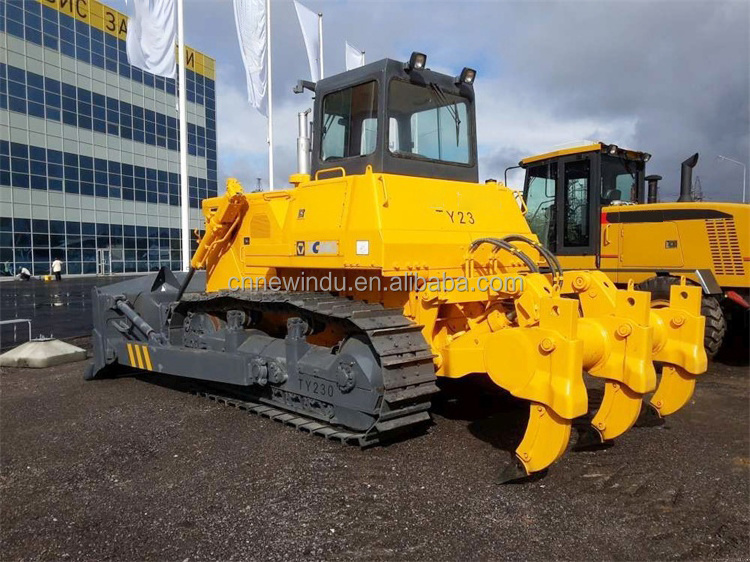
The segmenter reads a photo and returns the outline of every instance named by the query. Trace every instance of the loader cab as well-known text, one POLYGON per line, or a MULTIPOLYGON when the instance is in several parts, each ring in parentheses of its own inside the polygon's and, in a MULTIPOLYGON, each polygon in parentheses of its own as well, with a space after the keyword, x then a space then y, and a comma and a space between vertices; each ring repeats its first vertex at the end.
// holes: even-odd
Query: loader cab
POLYGON ((473 84, 475 72, 466 68, 457 76, 449 76, 426 69, 426 57, 415 52, 407 63, 386 59, 309 84, 315 94, 310 175, 323 178, 343 173, 347 175, 364 174, 368 165, 375 172, 430 178, 474 182, 478 182, 476 127, 473 84))
POLYGON ((538 237, 542 244, 556 254, 563 255, 597 256, 599 249, 601 207, 613 205, 626 205, 645 202, 644 165, 648 155, 601 143, 591 143, 585 145, 543 154, 522 160, 518 165, 526 170, 524 188, 524 197, 527 208, 526 217, 531 229, 538 237))

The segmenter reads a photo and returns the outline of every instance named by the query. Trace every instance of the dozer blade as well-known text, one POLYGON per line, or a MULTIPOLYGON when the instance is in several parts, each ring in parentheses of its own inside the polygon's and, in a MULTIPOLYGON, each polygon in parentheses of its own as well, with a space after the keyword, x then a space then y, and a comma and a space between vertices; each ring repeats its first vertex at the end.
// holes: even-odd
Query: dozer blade
POLYGON ((660 383, 656 391, 651 399, 650 404, 653 407, 660 417, 670 415, 682 408, 688 402, 692 396, 695 388, 696 376, 691 374, 681 367, 674 365, 664 365, 660 383))

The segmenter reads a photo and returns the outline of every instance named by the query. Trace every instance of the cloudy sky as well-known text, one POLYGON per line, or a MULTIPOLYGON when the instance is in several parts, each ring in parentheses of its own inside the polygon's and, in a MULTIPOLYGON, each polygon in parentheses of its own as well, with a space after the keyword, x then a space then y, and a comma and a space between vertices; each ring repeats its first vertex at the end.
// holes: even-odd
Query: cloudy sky
MULTIPOLYGON (((741 200, 742 167, 716 159, 719 153, 750 165, 750 2, 662 0, 636 1, 466 1, 302 0, 305 5, 324 14, 325 75, 344 71, 344 40, 366 51, 367 62, 387 57, 405 61, 414 49, 428 54, 428 67, 455 74, 465 65, 478 69, 476 86, 480 165, 480 178, 502 178, 503 170, 523 157, 581 138, 601 140, 653 153, 647 170, 663 175, 663 200, 678 195, 679 163, 694 152, 701 153, 697 171, 707 200, 741 200)), ((247 105, 244 80, 230 0, 185 0, 187 44, 216 58, 219 162, 220 180, 233 175, 251 187, 260 176, 267 185, 266 120, 247 105)), ((310 106, 310 94, 294 95, 291 90, 297 79, 310 77, 302 37, 291 0, 272 0, 274 90, 275 180, 283 186, 295 166, 296 113, 310 106)), ((123 0, 108 2, 126 12, 123 0)))

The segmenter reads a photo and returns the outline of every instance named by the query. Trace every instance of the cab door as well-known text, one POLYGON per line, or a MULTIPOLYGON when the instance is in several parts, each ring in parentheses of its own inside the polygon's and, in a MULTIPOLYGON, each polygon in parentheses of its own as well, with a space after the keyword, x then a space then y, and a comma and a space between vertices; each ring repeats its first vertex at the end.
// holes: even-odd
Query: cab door
POLYGON ((597 258, 599 243, 598 191, 595 187, 598 181, 595 162, 596 154, 578 154, 560 159, 556 194, 557 212, 556 252, 565 269, 595 269, 597 265, 597 258))

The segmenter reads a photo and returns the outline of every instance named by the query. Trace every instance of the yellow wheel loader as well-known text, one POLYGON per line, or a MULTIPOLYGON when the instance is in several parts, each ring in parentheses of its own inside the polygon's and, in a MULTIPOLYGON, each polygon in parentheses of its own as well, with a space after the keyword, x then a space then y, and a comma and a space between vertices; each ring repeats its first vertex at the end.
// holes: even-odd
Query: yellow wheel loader
POLYGON ((659 175, 645 176, 645 163, 651 158, 648 153, 624 149, 604 142, 584 142, 577 145, 526 158, 518 164, 525 169, 524 196, 526 217, 531 229, 545 247, 555 254, 564 269, 594 269, 604 272, 618 287, 634 281, 637 288, 651 293, 653 307, 662 307, 668 302, 671 287, 680 283, 681 276, 702 289, 702 313, 706 319, 705 348, 710 357, 719 351, 730 325, 732 331, 747 334, 750 282, 750 204, 699 202, 692 199, 692 170, 698 162, 698 153, 681 163, 681 195, 677 202, 658 202, 659 175))
POLYGON ((530 405, 528 427, 502 479, 517 479, 545 469, 566 451, 574 419, 589 413, 584 373, 604 380, 604 399, 592 420, 589 435, 599 442, 620 436, 637 421, 645 395, 655 391, 649 405, 660 417, 673 413, 690 400, 697 376, 706 371, 700 286, 674 284, 663 308, 651 309, 650 295, 631 286, 619 290, 602 271, 563 271, 554 255, 537 242, 509 189, 495 182, 478 183, 474 85, 475 71, 466 67, 455 77, 428 70, 424 54, 414 53, 407 63, 386 59, 314 83, 300 82, 295 90, 315 92, 312 143, 306 113, 300 114, 297 173, 290 176, 291 189, 248 194, 231 178, 224 195, 202 201, 206 227, 187 273, 161 272, 94 290, 94 363, 85 376, 91 380, 126 370, 148 371, 155 379, 170 374, 195 383, 195 391, 325 438, 365 447, 426 428, 438 377, 457 378, 479 373, 530 405), (664 365, 658 388, 654 360, 664 365))

